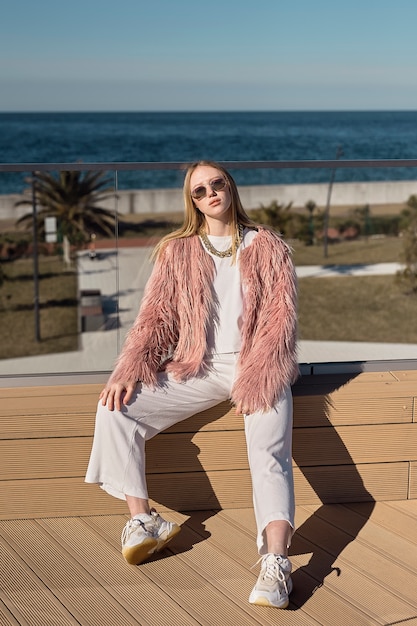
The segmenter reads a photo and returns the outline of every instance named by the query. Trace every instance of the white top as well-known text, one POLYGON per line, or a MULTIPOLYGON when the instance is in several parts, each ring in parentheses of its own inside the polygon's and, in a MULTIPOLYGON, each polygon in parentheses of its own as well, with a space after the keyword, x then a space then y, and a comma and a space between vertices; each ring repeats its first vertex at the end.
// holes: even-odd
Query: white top
MULTIPOLYGON (((207 335, 208 352, 220 354, 240 351, 241 344, 241 330, 243 318, 243 296, 239 265, 239 258, 241 250, 250 245, 258 231, 245 228, 242 242, 237 252, 236 264, 232 265, 232 257, 221 258, 207 251, 202 241, 203 248, 214 260, 216 271, 213 283, 214 315, 213 324, 208 328, 207 335)), ((217 236, 207 235, 212 245, 219 251, 227 250, 231 244, 231 236, 217 236)))

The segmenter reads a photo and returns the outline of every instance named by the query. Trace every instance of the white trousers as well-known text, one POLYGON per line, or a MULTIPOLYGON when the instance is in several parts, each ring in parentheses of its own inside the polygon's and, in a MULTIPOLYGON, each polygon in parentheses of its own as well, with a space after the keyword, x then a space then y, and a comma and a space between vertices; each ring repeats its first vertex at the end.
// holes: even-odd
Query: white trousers
MULTIPOLYGON (((124 500, 126 495, 147 499, 148 495, 145 471, 145 442, 163 430, 197 413, 210 408, 229 398, 236 373, 237 353, 217 355, 212 361, 209 374, 180 383, 164 372, 159 374, 157 387, 153 389, 139 385, 131 402, 120 411, 111 411, 99 402, 92 450, 85 482, 98 484, 111 495, 124 500)), ((244 416, 246 442, 252 482, 254 510, 257 527, 257 544, 260 555, 267 552, 265 529, 269 522, 276 520, 286 520, 294 529, 294 494, 292 464, 292 395, 289 387, 272 410, 244 416)))

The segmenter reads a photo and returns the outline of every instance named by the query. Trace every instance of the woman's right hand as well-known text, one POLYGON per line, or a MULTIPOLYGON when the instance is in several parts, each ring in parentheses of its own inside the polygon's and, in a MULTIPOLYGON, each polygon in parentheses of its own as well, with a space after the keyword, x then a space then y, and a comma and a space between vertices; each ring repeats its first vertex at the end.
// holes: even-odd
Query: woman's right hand
POLYGON ((131 399, 136 388, 136 384, 128 383, 113 383, 106 386, 101 392, 99 397, 103 406, 107 404, 108 410, 113 411, 115 407, 119 412, 122 408, 122 404, 127 405, 131 399))

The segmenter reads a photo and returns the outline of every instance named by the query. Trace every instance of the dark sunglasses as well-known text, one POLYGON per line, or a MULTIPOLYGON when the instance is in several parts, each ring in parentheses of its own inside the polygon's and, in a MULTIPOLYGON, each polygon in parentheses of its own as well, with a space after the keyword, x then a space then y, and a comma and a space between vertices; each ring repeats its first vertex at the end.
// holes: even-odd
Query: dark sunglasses
MULTIPOLYGON (((224 190, 227 185, 227 181, 223 178, 218 177, 220 178, 216 178, 209 182, 209 185, 212 191, 217 192, 224 190)), ((207 186, 200 185, 191 191, 192 198, 196 200, 200 200, 207 196, 207 186)))

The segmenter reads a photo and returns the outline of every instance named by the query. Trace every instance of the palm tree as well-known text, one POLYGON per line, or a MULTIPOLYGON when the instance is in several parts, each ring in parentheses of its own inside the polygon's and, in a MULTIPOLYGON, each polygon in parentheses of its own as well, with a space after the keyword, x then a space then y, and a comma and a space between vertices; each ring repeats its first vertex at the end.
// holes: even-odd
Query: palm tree
MULTIPOLYGON (((47 172, 36 172, 28 180, 36 198, 36 203, 39 208, 37 215, 38 232, 45 233, 45 217, 56 217, 58 230, 63 240, 73 245, 78 246, 89 240, 92 234, 113 236, 115 227, 115 215, 109 210, 97 205, 110 196, 104 192, 112 190, 108 185, 110 180, 104 177, 104 172, 82 171, 61 171, 57 175, 47 172)), ((33 212, 25 215, 18 220, 16 224, 23 224, 28 228, 33 227, 33 212)), ((32 205, 33 199, 25 199, 17 202, 15 206, 25 204, 32 205)))

